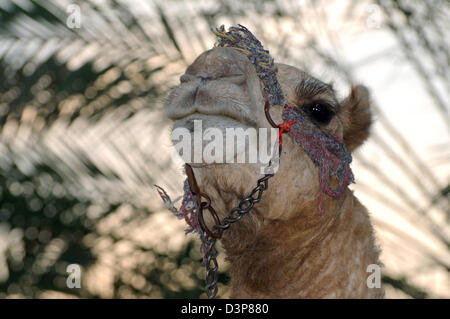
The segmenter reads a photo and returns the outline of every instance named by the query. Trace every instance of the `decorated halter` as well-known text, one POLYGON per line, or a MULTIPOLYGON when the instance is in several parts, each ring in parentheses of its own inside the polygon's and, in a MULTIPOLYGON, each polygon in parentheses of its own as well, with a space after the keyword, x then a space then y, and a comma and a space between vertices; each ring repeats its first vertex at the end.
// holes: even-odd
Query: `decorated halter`
MULTIPOLYGON (((259 77, 264 85, 263 93, 266 100, 265 112, 271 125, 279 128, 279 142, 282 143, 281 134, 287 132, 304 150, 319 169, 319 182, 322 193, 334 197, 340 196, 348 184, 355 181, 349 165, 353 159, 344 144, 336 138, 322 131, 317 125, 310 121, 305 113, 298 107, 288 106, 278 78, 278 71, 268 50, 265 50, 260 42, 248 29, 241 25, 237 27, 230 27, 226 33, 223 25, 214 32, 218 37, 218 46, 232 48, 244 53, 253 64, 259 77), (284 123, 277 125, 271 120, 269 108, 275 105, 284 105, 282 116, 284 123), (339 181, 336 189, 332 189, 329 182, 332 175, 339 181)), ((323 212, 321 203, 323 199, 322 195, 319 206, 319 213, 323 212)))
MULTIPOLYGON (((324 211, 322 206, 324 194, 336 198, 342 194, 349 183, 355 182, 350 166, 352 158, 345 146, 339 139, 324 132, 308 118, 307 114, 299 107, 288 106, 277 75, 278 71, 268 50, 264 49, 260 41, 244 26, 238 24, 238 27, 230 27, 227 32, 223 26, 213 31, 218 38, 218 46, 232 48, 246 55, 254 66, 257 74, 264 85, 263 96, 266 101, 264 108, 267 119, 273 127, 279 128, 278 140, 281 154, 282 134, 287 133, 306 153, 318 168, 320 191, 318 211, 321 215, 324 211), (275 105, 284 106, 282 114, 283 123, 278 125, 274 123, 270 115, 270 108, 275 105), (338 185, 334 190, 329 183, 332 176, 337 179, 338 185)), ((214 246, 215 240, 221 237, 222 231, 228 228, 232 223, 237 221, 257 203, 268 186, 268 180, 274 174, 267 174, 259 180, 257 186, 250 195, 242 200, 237 207, 233 208, 229 215, 221 223, 218 218, 207 195, 200 192, 191 167, 187 164, 185 165, 187 177, 184 183, 184 193, 182 200, 181 207, 177 209, 163 188, 155 185, 165 205, 177 218, 185 220, 188 226, 186 233, 195 232, 199 234, 201 241, 201 250, 206 270, 206 291, 209 298, 214 298, 217 292, 217 273, 218 267, 216 258, 217 252, 214 246), (203 222, 203 212, 206 208, 216 221, 212 232, 203 222), (205 203, 201 198, 207 198, 205 203)))

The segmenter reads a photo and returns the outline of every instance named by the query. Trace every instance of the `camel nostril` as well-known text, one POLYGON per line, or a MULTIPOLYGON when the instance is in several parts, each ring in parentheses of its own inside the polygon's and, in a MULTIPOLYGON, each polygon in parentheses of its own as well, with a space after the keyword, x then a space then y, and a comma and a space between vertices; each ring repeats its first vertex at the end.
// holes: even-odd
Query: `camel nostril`
POLYGON ((183 74, 180 78, 180 82, 182 83, 186 83, 192 81, 198 80, 198 78, 201 82, 203 84, 209 80, 211 80, 214 78, 211 76, 197 75, 187 74, 183 74))
POLYGON ((200 82, 205 83, 207 81, 212 79, 212 77, 210 76, 203 76, 199 75, 197 77, 202 81, 200 82))

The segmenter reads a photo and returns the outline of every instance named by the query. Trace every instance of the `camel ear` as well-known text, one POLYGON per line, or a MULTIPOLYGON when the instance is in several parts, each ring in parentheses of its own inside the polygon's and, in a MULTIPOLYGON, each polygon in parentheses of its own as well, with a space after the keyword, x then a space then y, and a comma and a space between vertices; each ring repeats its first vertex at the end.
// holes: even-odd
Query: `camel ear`
POLYGON ((349 152, 351 152, 359 146, 368 138, 372 121, 372 116, 371 112, 369 91, 364 85, 357 85, 352 87, 351 91, 348 97, 344 99, 341 103, 344 117, 343 121, 344 125, 344 142, 349 152))

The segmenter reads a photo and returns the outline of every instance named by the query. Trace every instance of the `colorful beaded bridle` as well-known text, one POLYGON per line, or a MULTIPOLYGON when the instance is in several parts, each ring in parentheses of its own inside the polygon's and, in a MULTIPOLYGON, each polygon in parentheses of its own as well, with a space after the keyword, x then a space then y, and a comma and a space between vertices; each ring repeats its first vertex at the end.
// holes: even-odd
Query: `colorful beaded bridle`
MULTIPOLYGON (((319 182, 321 191, 318 210, 321 215, 323 211, 322 203, 324 194, 336 198, 343 193, 348 184, 355 182, 350 166, 352 158, 345 146, 339 139, 324 132, 314 123, 310 120, 301 108, 287 105, 285 96, 278 79, 278 71, 268 50, 265 50, 259 40, 244 26, 238 24, 238 27, 230 27, 227 32, 223 26, 213 31, 218 38, 218 46, 232 48, 246 55, 255 67, 258 76, 264 85, 263 95, 265 102, 264 110, 268 121, 272 127, 279 129, 278 139, 279 153, 281 157, 282 139, 282 134, 287 133, 294 141, 298 143, 318 168, 319 182), (285 105, 282 114, 283 123, 276 125, 270 115, 270 108, 276 105, 285 105), (333 175, 339 183, 334 190, 330 184, 330 179, 333 175)), ((184 164, 187 177, 184 183, 184 193, 180 208, 176 209, 167 193, 159 186, 155 185, 166 207, 179 219, 184 219, 188 225, 186 233, 195 232, 199 234, 201 242, 201 250, 206 271, 206 292, 209 299, 214 298, 218 290, 217 286, 218 274, 217 252, 215 248, 215 241, 221 238, 223 231, 229 228, 231 224, 239 220, 247 213, 261 200, 263 193, 268 187, 268 180, 275 175, 271 173, 266 174, 257 181, 257 185, 250 194, 239 202, 221 222, 218 217, 207 194, 201 192, 197 184, 193 170, 189 164, 184 164), (208 211, 214 220, 214 225, 208 229, 203 217, 204 211, 208 211)))

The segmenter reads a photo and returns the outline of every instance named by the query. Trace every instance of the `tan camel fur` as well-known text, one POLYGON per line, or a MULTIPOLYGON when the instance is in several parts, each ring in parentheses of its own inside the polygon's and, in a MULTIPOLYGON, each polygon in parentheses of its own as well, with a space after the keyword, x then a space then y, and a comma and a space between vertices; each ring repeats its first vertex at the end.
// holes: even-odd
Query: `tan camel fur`
MULTIPOLYGON (((384 296, 383 288, 368 288, 367 279, 370 274, 367 270, 369 264, 380 265, 378 249, 375 244, 374 233, 367 210, 348 188, 337 199, 325 195, 323 204, 324 214, 317 214, 320 193, 317 168, 305 152, 289 136, 284 134, 280 168, 269 182, 269 188, 250 212, 224 232, 222 241, 230 266, 232 298, 380 298, 384 296)), ((174 128, 183 127, 193 131, 193 120, 202 119, 204 131, 210 127, 218 127, 224 131, 228 127, 262 127, 271 128, 264 114, 264 101, 262 93, 262 84, 255 72, 254 67, 244 54, 230 48, 216 47, 200 55, 181 78, 181 84, 173 90, 166 101, 165 108, 168 117, 175 122, 174 128)), ((332 87, 291 66, 277 63, 279 80, 289 104, 298 107, 319 99, 326 101, 336 114, 327 125, 321 125, 321 129, 343 140, 347 148, 351 152, 364 142, 369 134, 371 116, 368 90, 362 86, 354 86, 347 98, 339 101, 332 87)), ((209 195, 218 214, 223 219, 256 185, 257 179, 261 178, 260 164, 219 164, 193 163, 193 167, 200 189, 209 195)), ((272 117, 276 123, 281 123, 282 106, 271 107, 272 117)))

